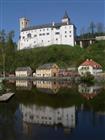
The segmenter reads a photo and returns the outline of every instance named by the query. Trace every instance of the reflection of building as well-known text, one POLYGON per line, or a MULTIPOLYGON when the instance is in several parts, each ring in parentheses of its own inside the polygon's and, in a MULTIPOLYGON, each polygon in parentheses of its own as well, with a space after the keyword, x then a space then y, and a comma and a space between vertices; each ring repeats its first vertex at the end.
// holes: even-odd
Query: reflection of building
POLYGON ((69 81, 59 81, 59 87, 62 88, 72 88, 73 86, 73 82, 69 81))
POLYGON ((32 82, 27 80, 16 80, 16 88, 19 89, 26 89, 30 90, 32 87, 32 82))
POLYGON ((86 84, 81 84, 78 86, 78 90, 82 95, 84 97, 87 99, 91 99, 95 97, 99 92, 100 94, 100 92, 102 88, 102 86, 95 85, 91 86, 87 86, 86 84))
POLYGON ((29 67, 18 67, 15 72, 16 77, 27 77, 31 75, 32 73, 32 69, 29 67))
POLYGON ((41 66, 39 66, 36 70, 36 77, 54 77, 58 76, 59 68, 56 64, 52 63, 47 63, 49 64, 45 64, 41 66))
POLYGON ((69 128, 67 129, 74 128, 75 128, 75 106, 64 108, 59 108, 55 109, 50 107, 38 106, 34 105, 26 106, 22 104, 21 103, 19 107, 23 117, 23 120, 25 128, 26 128, 26 127, 25 123, 32 124, 39 124, 47 126, 47 125, 54 126, 58 126, 56 125, 60 124, 65 128, 69 128))
POLYGON ((102 72, 102 66, 91 59, 89 60, 88 58, 86 61, 81 64, 78 68, 78 71, 80 75, 83 75, 87 73, 88 72, 93 75, 97 75, 97 74, 102 72))
POLYGON ((47 93, 57 93, 59 89, 59 85, 58 82, 54 81, 38 81, 40 80, 36 81, 36 87, 37 87, 39 91, 47 93))

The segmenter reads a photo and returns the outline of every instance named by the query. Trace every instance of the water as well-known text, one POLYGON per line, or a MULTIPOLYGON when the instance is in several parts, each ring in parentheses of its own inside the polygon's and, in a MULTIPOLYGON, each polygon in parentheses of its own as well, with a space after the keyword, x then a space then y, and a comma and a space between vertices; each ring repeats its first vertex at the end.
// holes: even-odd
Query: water
POLYGON ((105 92, 104 85, 90 85, 82 84, 76 85, 70 82, 65 82, 59 81, 61 82, 39 81, 7 81, 4 85, 6 89, 10 90, 15 92, 15 96, 6 103, 0 103, 0 140, 104 140, 105 138, 105 92))

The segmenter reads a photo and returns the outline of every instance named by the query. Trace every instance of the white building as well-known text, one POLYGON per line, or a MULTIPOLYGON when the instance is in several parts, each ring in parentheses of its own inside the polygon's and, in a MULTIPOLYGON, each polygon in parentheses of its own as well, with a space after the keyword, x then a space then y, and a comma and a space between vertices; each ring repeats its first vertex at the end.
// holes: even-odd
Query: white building
POLYGON ((88 58, 86 61, 81 64, 78 68, 78 72, 81 76, 86 74, 88 72, 93 75, 96 75, 102 72, 102 66, 91 59, 89 60, 88 58))
POLYGON ((32 72, 32 69, 29 67, 18 67, 15 71, 16 78, 17 77, 26 77, 31 76, 32 72))
POLYGON ((23 118, 22 118, 24 122, 35 124, 34 123, 36 124, 51 125, 51 126, 56 125, 60 123, 61 123, 63 127, 70 128, 75 128, 76 123, 76 119, 75 115, 76 113, 75 106, 73 106, 65 108, 58 108, 56 109, 46 106, 45 107, 43 106, 32 105, 28 106, 28 105, 26 106, 22 104, 21 105, 20 103, 19 108, 22 114, 23 118))
POLYGON ((20 35, 18 43, 18 50, 31 48, 47 46, 55 44, 64 44, 74 46, 75 43, 76 29, 75 25, 71 23, 70 18, 69 19, 68 15, 66 11, 65 14, 61 21, 61 23, 53 23, 55 22, 48 24, 33 26, 29 26, 29 20, 23 17, 24 18, 20 18, 20 35))

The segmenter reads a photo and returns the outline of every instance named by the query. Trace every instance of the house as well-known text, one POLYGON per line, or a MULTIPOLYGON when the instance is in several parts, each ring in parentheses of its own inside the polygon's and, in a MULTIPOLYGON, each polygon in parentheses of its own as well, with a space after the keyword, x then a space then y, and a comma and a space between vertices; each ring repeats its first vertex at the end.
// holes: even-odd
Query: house
POLYGON ((88 59, 82 63, 78 68, 78 73, 82 76, 89 72, 90 74, 95 75, 96 75, 102 72, 102 66, 96 62, 91 59, 90 60, 88 59))
POLYGON ((71 20, 68 15, 66 11, 65 12, 65 13, 61 20, 62 21, 58 23, 52 22, 53 23, 39 25, 31 26, 29 25, 29 21, 28 19, 24 17, 20 18, 20 34, 18 44, 18 50, 33 48, 39 47, 43 47, 55 44, 61 44, 74 46, 75 44, 76 33, 76 29, 75 25, 71 22, 71 20))
POLYGON ((29 67, 18 67, 15 71, 16 78, 17 77, 26 77, 31 76, 32 72, 32 69, 29 67))
POLYGON ((59 69, 58 65, 57 65, 54 63, 47 63, 49 64, 45 64, 41 66, 39 66, 36 70, 36 77, 57 77, 58 75, 59 69))

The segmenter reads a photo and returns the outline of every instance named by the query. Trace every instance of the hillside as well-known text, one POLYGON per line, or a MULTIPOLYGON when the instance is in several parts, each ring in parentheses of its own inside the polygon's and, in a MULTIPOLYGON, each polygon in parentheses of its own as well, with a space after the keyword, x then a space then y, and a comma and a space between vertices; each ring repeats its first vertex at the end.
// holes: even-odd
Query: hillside
POLYGON ((14 52, 14 54, 6 57, 6 71, 11 72, 13 72, 17 67, 22 66, 31 66, 34 71, 38 66, 43 64, 46 63, 54 62, 58 64, 61 67, 67 67, 76 66, 76 67, 80 64, 86 59, 89 58, 94 60, 102 65, 104 70, 105 70, 105 41, 99 41, 85 49, 81 48, 78 46, 73 47, 65 45, 53 45, 48 47, 44 47, 31 49, 18 51, 14 52))

